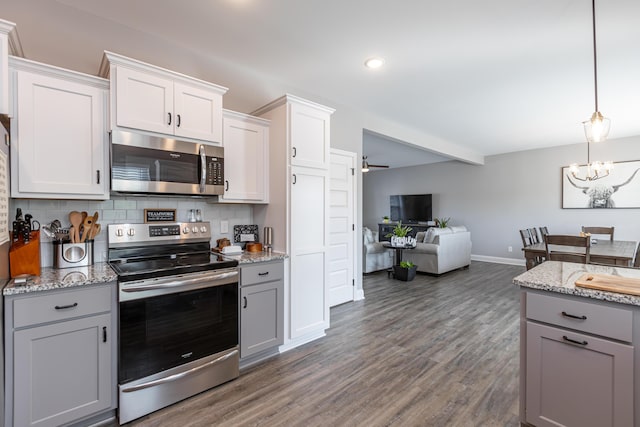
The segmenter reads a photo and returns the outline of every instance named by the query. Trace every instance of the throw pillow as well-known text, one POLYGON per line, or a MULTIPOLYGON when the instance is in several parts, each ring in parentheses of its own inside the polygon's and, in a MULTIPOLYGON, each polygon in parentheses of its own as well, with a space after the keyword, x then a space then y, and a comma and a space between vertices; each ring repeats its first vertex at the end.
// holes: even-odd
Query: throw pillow
POLYGON ((436 235, 436 230, 438 229, 434 227, 430 227, 425 234, 424 238, 423 243, 432 243, 436 235))
POLYGON ((450 227, 453 233, 462 232, 463 232, 467 231, 466 227, 462 225, 463 226, 454 226, 450 227))
POLYGON ((417 232, 415 238, 417 243, 422 243, 424 239, 426 232, 417 232))

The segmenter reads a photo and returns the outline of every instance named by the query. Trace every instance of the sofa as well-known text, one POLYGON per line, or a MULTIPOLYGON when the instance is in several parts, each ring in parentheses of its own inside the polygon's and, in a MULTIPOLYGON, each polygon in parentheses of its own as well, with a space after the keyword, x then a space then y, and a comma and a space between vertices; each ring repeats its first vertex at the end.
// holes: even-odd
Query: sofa
POLYGON ((403 250, 403 260, 413 262, 417 267, 417 271, 427 273, 438 275, 453 270, 469 266, 471 259, 471 242, 470 233, 465 226, 452 226, 454 227, 438 228, 434 227, 430 228, 425 232, 417 232, 416 237, 417 243, 415 249, 403 250))
POLYGON ((385 248, 379 240, 378 232, 365 227, 363 229, 363 273, 369 273, 380 270, 389 269, 392 267, 394 260, 394 250, 392 249, 385 248))

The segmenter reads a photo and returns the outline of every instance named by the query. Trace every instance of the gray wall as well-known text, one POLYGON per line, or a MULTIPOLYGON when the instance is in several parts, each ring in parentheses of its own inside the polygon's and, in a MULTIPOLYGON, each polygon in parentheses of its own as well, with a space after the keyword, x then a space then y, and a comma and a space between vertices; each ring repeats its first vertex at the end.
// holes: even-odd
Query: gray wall
MULTIPOLYGON (((464 164, 455 161, 397 169, 374 171, 363 175, 363 226, 376 229, 383 215, 389 215, 389 194, 433 193, 434 217, 451 217, 451 225, 466 225, 472 233, 472 253, 475 259, 484 259, 502 262, 523 262, 521 250, 522 245, 518 229, 547 225, 552 233, 578 234, 581 225, 616 226, 616 240, 640 240, 640 209, 561 209, 561 168, 575 162, 586 164, 586 143, 559 147, 518 152, 486 157, 484 166, 464 164), (514 249, 508 253, 509 245, 514 249)), ((620 161, 640 160, 640 136, 610 141, 592 148, 592 159, 620 161)), ((633 186, 623 187, 626 191, 640 192, 637 177, 633 186)))

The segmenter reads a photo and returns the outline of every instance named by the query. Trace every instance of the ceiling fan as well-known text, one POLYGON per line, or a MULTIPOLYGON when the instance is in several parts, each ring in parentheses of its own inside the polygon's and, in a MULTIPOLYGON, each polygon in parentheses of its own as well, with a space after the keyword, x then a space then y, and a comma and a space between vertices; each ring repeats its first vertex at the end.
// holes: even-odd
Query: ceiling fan
POLYGON ((368 163, 367 158, 367 156, 363 156, 362 165, 362 172, 367 172, 372 168, 389 168, 389 166, 387 165, 377 165, 368 163))

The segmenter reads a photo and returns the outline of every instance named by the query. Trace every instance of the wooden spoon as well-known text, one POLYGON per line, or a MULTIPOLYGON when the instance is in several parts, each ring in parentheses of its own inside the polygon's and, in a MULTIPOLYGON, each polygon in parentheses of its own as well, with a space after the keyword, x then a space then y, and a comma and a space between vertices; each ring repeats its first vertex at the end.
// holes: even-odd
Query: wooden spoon
POLYGON ((72 211, 69 215, 69 219, 73 227, 73 236, 71 239, 72 243, 76 243, 80 241, 79 229, 82 222, 82 215, 80 212, 76 211, 72 211))
POLYGON ((98 223, 94 223, 91 234, 90 239, 93 239, 100 233, 101 229, 101 225, 98 223))

